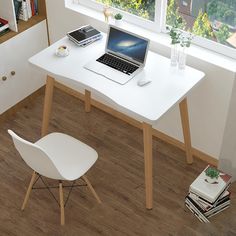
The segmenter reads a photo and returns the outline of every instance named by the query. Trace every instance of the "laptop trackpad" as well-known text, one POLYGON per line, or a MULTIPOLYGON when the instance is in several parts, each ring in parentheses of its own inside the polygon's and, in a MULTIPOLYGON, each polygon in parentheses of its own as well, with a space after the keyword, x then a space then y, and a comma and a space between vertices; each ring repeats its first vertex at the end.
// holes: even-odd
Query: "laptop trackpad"
POLYGON ((96 61, 92 61, 88 63, 84 66, 84 67, 89 70, 96 72, 99 72, 102 66, 102 64, 96 61))
POLYGON ((104 65, 100 68, 99 73, 108 78, 121 84, 123 84, 127 82, 127 78, 129 80, 131 77, 121 72, 115 70, 104 65))

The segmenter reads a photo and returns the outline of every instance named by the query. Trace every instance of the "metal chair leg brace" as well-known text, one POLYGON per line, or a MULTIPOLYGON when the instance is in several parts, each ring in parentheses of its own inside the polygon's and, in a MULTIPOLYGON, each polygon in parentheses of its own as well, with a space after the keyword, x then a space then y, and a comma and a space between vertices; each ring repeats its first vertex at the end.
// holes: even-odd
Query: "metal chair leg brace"
MULTIPOLYGON (((32 189, 36 190, 41 189, 47 189, 53 198, 57 203, 59 206, 60 208, 60 204, 59 202, 51 190, 51 189, 56 188, 57 188, 58 190, 59 186, 48 186, 48 185, 44 179, 43 180, 42 175, 40 175, 37 173, 36 173, 38 176, 33 185, 32 189), (34 187, 36 183, 37 183, 40 178, 42 182, 45 186, 46 187, 34 187)), ((75 185, 75 184, 77 180, 74 180, 72 183, 72 185, 66 185, 62 187, 65 188, 70 188, 69 192, 67 196, 66 200, 64 204, 64 208, 65 207, 68 201, 73 188, 76 187, 80 187, 87 186, 86 182, 85 184, 79 184, 75 185)), ((82 178, 81 180, 84 182, 85 182, 82 178)))

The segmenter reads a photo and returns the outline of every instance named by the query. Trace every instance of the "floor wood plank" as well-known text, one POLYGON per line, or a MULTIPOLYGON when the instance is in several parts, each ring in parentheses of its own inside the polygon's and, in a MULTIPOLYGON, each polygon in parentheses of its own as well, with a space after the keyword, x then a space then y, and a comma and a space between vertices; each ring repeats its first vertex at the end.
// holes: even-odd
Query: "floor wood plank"
MULTIPOLYGON (((54 99, 51 123, 49 128, 51 132, 57 131, 69 134, 85 142, 96 149, 99 155, 99 159, 96 164, 87 175, 102 200, 102 204, 98 204, 87 188, 75 189, 65 210, 66 222, 64 227, 60 227, 60 209, 48 193, 44 190, 32 191, 28 204, 23 212, 20 209, 32 172, 22 160, 15 149, 7 132, 9 128, 29 140, 36 141, 40 136, 43 105, 43 96, 38 97, 30 106, 24 108, 8 121, 0 125, 0 235, 22 235, 27 236, 48 235, 52 236, 65 235, 71 236, 75 235, 90 236, 102 235, 107 236, 152 236, 177 235, 181 236, 218 235, 236 235, 236 219, 235 215, 236 205, 236 184, 231 185, 232 203, 230 208, 212 218, 212 224, 202 224, 184 207, 184 198, 188 190, 189 185, 198 175, 207 164, 202 161, 196 159, 192 165, 186 165, 185 153, 178 149, 157 139, 153 140, 154 178, 154 207, 152 211, 145 210, 145 198, 143 160, 143 151, 142 132, 138 129, 131 126, 95 108, 89 113, 84 112, 84 104, 80 101, 56 89, 54 99)), ((55 183, 49 179, 49 183, 55 183)))

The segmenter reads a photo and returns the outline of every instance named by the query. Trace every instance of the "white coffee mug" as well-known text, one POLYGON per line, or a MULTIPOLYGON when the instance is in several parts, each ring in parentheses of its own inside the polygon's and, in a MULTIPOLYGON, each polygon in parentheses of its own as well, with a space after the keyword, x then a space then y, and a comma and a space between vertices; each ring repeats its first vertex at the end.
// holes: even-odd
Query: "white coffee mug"
POLYGON ((56 51, 56 55, 60 57, 65 57, 69 55, 69 50, 67 46, 63 45, 62 45, 58 47, 56 51))

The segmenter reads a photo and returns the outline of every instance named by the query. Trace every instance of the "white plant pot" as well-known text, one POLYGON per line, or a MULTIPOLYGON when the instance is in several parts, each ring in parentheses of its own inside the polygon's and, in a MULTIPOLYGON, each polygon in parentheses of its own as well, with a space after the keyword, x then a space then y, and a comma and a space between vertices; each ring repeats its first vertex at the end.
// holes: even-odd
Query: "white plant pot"
POLYGON ((123 22, 122 18, 121 20, 116 20, 115 18, 115 25, 119 27, 120 26, 121 26, 123 22))
POLYGON ((216 183, 218 183, 218 180, 217 182, 218 178, 212 178, 208 176, 206 176, 206 178, 207 182, 211 184, 216 183))

